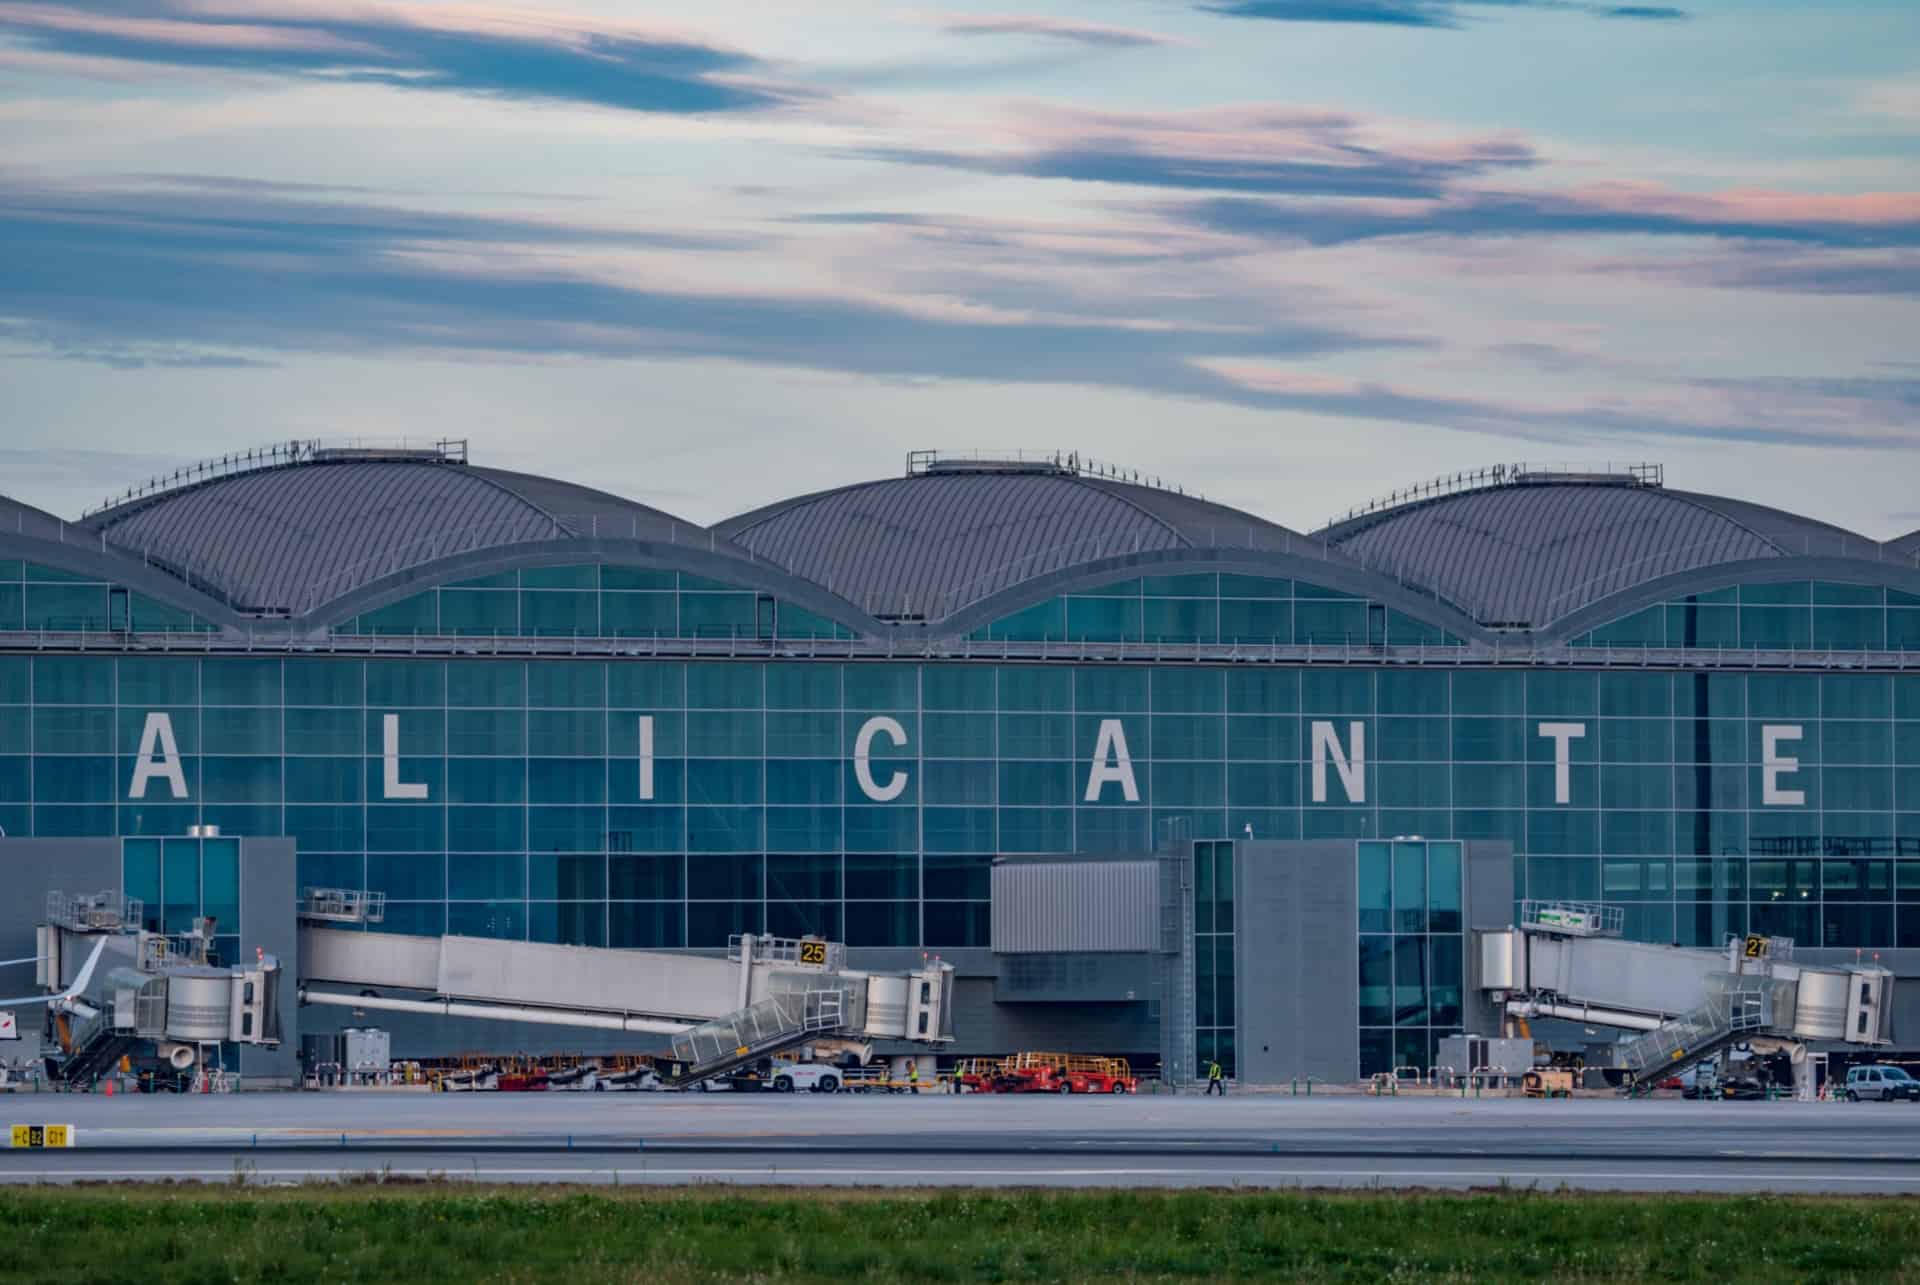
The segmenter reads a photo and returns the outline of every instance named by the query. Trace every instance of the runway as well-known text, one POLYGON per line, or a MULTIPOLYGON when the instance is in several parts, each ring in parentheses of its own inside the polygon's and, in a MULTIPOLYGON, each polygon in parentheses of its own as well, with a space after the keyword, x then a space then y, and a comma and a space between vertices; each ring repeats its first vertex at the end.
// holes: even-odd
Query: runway
POLYGON ((373 1174, 502 1182, 821 1184, 887 1186, 1383 1186, 1467 1188, 1499 1185, 1641 1191, 1920 1192, 1920 1106, 1878 1104, 1245 1096, 1227 1098, 896 1097, 644 1094, 441 1095, 361 1092, 181 1098, 44 1095, 0 1099, 0 1123, 71 1123, 79 1133, 74 1150, 0 1152, 0 1182, 248 1178, 266 1184, 373 1174))

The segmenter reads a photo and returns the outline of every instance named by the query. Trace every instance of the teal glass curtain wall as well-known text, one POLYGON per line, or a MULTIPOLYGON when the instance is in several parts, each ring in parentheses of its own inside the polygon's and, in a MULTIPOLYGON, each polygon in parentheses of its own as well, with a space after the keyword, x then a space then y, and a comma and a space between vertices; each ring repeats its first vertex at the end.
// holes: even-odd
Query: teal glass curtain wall
POLYGON ((975 640, 1027 642, 1104 642, 1173 644, 1458 646, 1461 640, 1438 628, 1358 596, 1296 580, 1227 573, 1198 573, 1123 579, 1060 596, 1010 614, 968 635, 975 640))
POLYGON ((1920 673, 1647 672, 1564 669, 1321 666, 446 659, 41 654, 0 656, 0 826, 8 835, 178 837, 202 823, 232 835, 292 836, 303 885, 378 888, 390 897, 389 927, 634 946, 723 944, 732 931, 823 932, 862 946, 985 946, 990 862, 1000 853, 1145 853, 1170 822, 1198 840, 1422 837, 1510 841, 1519 895, 1619 902, 1634 937, 1709 946, 1749 929, 1839 948, 1920 947, 1920 673), (642 718, 651 719, 651 771, 643 771, 642 718))
POLYGON ((1570 645, 1577 647, 1715 649, 1740 648, 1807 651, 1920 650, 1920 596, 1869 585, 1796 581, 1726 587, 1650 606, 1574 638, 1570 645))
POLYGON ((1461 1031, 1465 982, 1462 868, 1464 846, 1456 841, 1394 839, 1357 843, 1359 1023, 1360 1062, 1362 1077, 1407 1067, 1431 1068, 1438 1039, 1461 1031))
POLYGON ((682 572, 608 564, 583 564, 508 571, 434 587, 354 618, 338 630, 347 635, 431 636, 670 638, 851 638, 852 630, 819 615, 752 590, 682 572))

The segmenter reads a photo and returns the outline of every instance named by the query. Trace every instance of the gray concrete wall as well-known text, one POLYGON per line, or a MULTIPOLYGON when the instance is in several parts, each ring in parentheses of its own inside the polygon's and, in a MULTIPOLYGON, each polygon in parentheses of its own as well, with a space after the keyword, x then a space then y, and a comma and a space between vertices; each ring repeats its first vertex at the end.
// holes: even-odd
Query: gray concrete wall
POLYGON ((1158 1057, 1159 1031, 1157 1016, 1144 995, 1138 1002, 1000 1003, 995 1000, 995 983, 990 978, 958 978, 955 989, 956 1042, 952 1052, 963 1054, 1002 1054, 1021 1051, 1047 1051, 1114 1055, 1151 1060, 1158 1057))
POLYGON ((1464 889, 1469 934, 1466 943, 1466 993, 1463 997, 1464 1029, 1471 1034, 1495 1036, 1502 1034, 1503 1015, 1479 987, 1479 951, 1471 932, 1509 928, 1514 918, 1514 863, 1511 843, 1503 841, 1467 841, 1465 854, 1464 889))
POLYGON ((1236 952, 1235 991, 1237 1076, 1248 1083, 1273 1083, 1308 1075, 1344 1083, 1358 1079, 1357 864, 1353 839, 1291 842, 1240 842, 1235 845, 1236 952))
MULTIPOLYGON (((1318 841, 1241 842, 1236 844, 1236 1048, 1238 1078, 1250 1083, 1275 1083, 1306 1075, 1346 1083, 1359 1079, 1357 948, 1357 863, 1354 839, 1318 841)), ((1467 842, 1463 877, 1467 927, 1475 929, 1507 927, 1513 916, 1513 863, 1510 843, 1467 842)), ((1465 1026, 1473 1033, 1498 1033, 1499 1014, 1475 989, 1477 955, 1469 937, 1465 1026)))
MULTIPOLYGON (((119 840, 115 838, 10 838, 0 839, 0 958, 19 959, 36 955, 36 927, 45 921, 46 892, 93 893, 123 891, 119 840)), ((18 1043, 0 1043, 0 1059, 12 1059, 37 1053, 45 1023, 44 1006, 32 1005, 15 1008, 16 1022, 22 1038, 18 1043)), ((0 970, 0 996, 28 996, 38 993, 33 965, 23 964, 0 970)), ((70 975, 79 965, 74 961, 63 970, 70 975)))
POLYGON ((244 1045, 240 1049, 240 1070, 243 1080, 292 1081, 296 1077, 301 1015, 297 1005, 297 968, 298 954, 295 873, 295 841, 285 838, 241 838, 239 861, 240 921, 237 929, 242 957, 232 963, 251 964, 256 948, 278 958, 282 966, 279 993, 282 1041, 278 1049, 244 1045))
MULTIPOLYGON (((78 894, 123 891, 119 838, 24 838, 8 837, 0 840, 0 958, 12 959, 32 956, 36 950, 35 927, 45 921, 46 895, 50 890, 78 894)), ((23 965, 0 971, 0 995, 27 995, 35 990, 32 966, 23 965)))
POLYGON ((1152 998, 1154 985, 1154 956, 1141 953, 1046 953, 1009 955, 1002 958, 995 993, 1001 1003, 1051 1002, 1055 1003, 1136 1002, 1152 998))

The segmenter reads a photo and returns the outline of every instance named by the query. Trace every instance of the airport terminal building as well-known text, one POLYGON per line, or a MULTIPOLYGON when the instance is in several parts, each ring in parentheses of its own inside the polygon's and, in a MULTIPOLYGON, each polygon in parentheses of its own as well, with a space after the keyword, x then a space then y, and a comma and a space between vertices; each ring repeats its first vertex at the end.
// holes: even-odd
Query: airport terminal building
MULTIPOLYGON (((1498 1022, 1476 998, 1471 932, 1510 924, 1522 899, 1622 906, 1628 938, 1708 947, 1751 931, 1920 976, 1920 533, 1887 543, 1754 503, 1669 488, 1658 469, 1572 474, 1495 467, 1369 504, 1311 534, 1065 455, 1018 461, 915 453, 904 474, 794 498, 704 528, 582 484, 485 468, 460 443, 378 451, 293 443, 162 478, 75 522, 0 499, 0 863, 8 947, 47 888, 114 882, 165 933, 212 913, 237 957, 285 928, 300 888, 370 889, 386 895, 384 930, 633 948, 725 949, 737 933, 827 937, 872 968, 937 954, 957 967, 957 1053, 1069 1046, 1193 1067, 1215 1056, 1248 1079, 1358 1076, 1431 1061, 1439 1038, 1498 1022)), ((483 1043, 424 1024, 422 1040, 483 1043)))

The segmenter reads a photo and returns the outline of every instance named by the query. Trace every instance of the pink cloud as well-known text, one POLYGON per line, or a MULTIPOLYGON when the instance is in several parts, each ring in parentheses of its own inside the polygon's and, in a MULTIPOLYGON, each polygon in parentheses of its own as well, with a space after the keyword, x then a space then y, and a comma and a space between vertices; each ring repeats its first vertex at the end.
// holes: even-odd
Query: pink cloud
POLYGON ((119 37, 157 43, 212 48, 312 52, 367 53, 370 47, 320 31, 236 23, 211 24, 160 18, 134 18, 90 13, 45 5, 0 3, 0 23, 51 31, 119 37))
POLYGON ((1088 45, 1121 48, 1130 47, 1187 45, 1186 41, 1144 30, 1098 23, 1019 15, 1004 15, 954 19, 943 24, 943 29, 950 34, 968 36, 1013 35, 1055 39, 1088 45))
POLYGON ((1893 192, 1842 194, 1799 193, 1760 189, 1735 189, 1713 194, 1683 193, 1649 184, 1611 183, 1569 189, 1564 196, 1593 208, 1628 213, 1651 213, 1704 222, 1800 223, 1805 222, 1847 223, 1865 226, 1920 220, 1920 194, 1893 192))
POLYGON ((1195 363, 1244 388, 1259 392, 1308 396, 1343 397, 1355 396, 1363 392, 1363 385, 1357 381, 1340 377, 1311 373, 1252 362, 1224 360, 1203 360, 1195 363))
POLYGON ((1008 144, 1048 150, 1109 142, 1142 153, 1253 161, 1306 160, 1354 164, 1365 151, 1389 152, 1395 157, 1452 165, 1488 162, 1523 163, 1535 159, 1534 148, 1516 133, 1498 132, 1466 137, 1434 135, 1336 110, 1264 104, 1155 113, 1100 112, 1042 103, 1012 103, 996 124, 1008 144))

